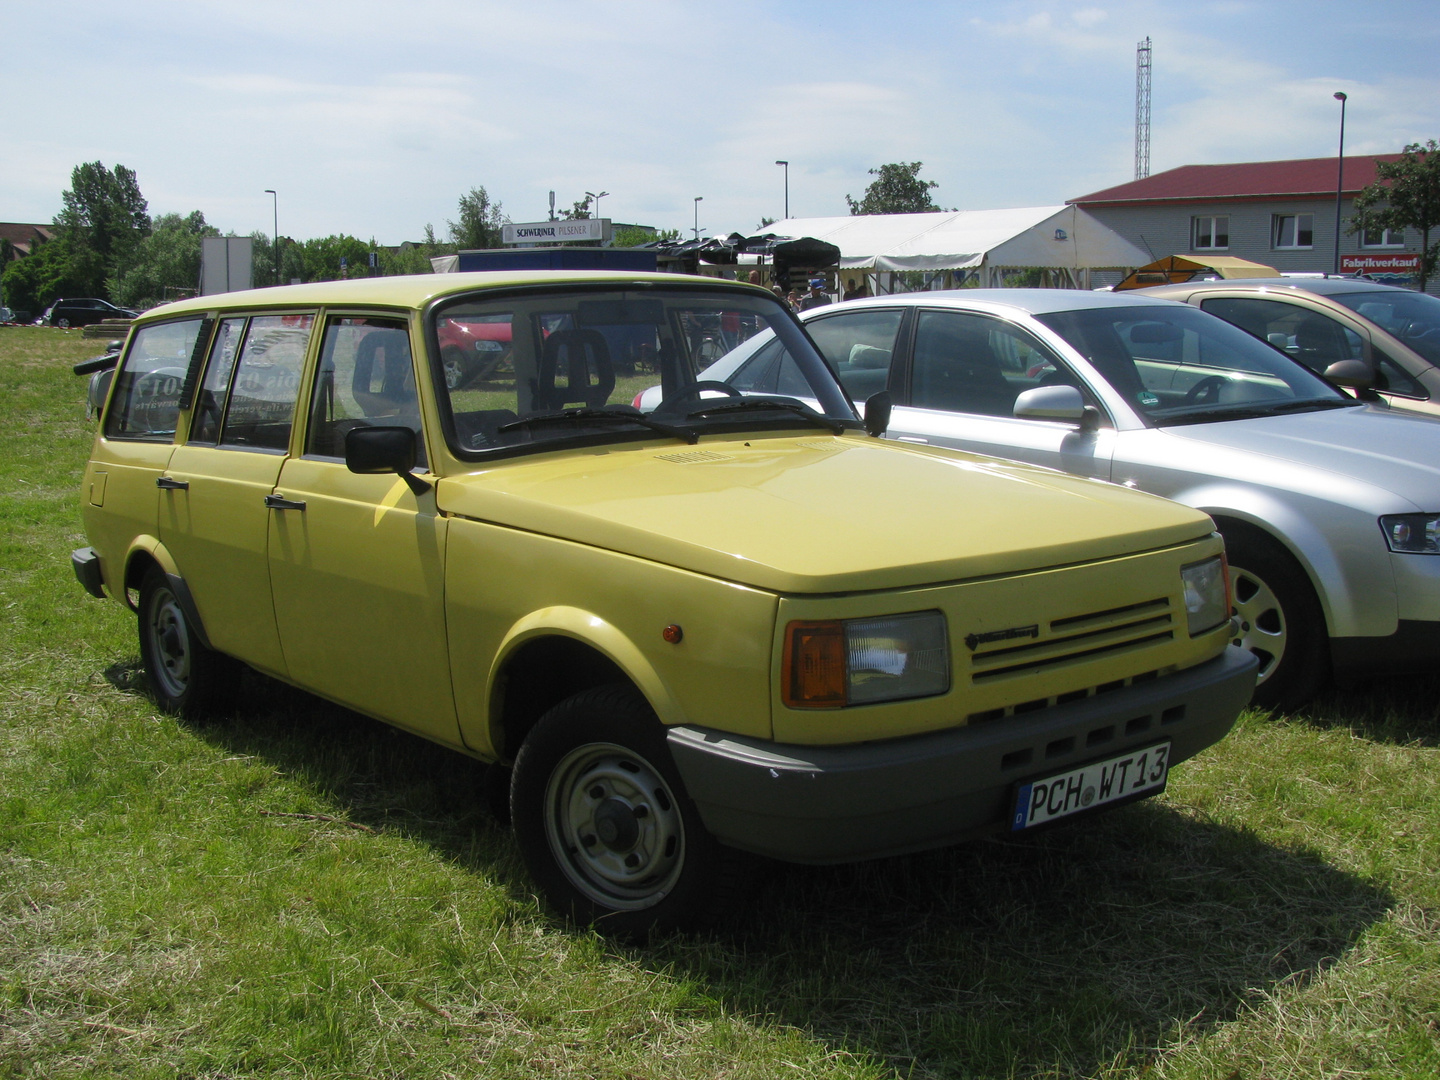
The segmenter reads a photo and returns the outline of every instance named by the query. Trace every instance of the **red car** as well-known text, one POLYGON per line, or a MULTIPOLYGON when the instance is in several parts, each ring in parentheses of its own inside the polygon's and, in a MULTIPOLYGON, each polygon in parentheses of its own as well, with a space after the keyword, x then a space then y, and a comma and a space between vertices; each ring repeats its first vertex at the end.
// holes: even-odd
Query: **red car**
POLYGON ((494 373, 510 357, 512 337, 510 321, 488 321, 484 319, 446 318, 438 322, 437 331, 446 385, 449 390, 458 389, 494 373))

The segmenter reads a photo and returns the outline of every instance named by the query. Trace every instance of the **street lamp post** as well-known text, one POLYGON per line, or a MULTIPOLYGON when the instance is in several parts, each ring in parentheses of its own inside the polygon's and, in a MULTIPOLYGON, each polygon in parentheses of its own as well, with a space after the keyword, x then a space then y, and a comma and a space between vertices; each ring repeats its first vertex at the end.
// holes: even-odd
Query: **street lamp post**
POLYGON ((278 196, 275 189, 265 189, 265 193, 272 194, 273 229, 272 236, 274 252, 274 284, 279 285, 281 280, 280 252, 278 230, 278 196))
POLYGON ((601 217, 600 210, 600 200, 610 194, 607 190, 599 193, 593 193, 586 190, 585 194, 588 198, 594 200, 594 215, 597 219, 601 217))
POLYGON ((784 167, 784 196, 785 218, 787 221, 789 217, 788 196, 788 160, 781 160, 777 159, 774 164, 784 167))
POLYGON ((697 241, 699 234, 698 219, 698 203, 703 200, 703 196, 694 197, 694 211, 695 215, 694 220, 694 236, 697 241))
POLYGON ((1333 97, 1341 103, 1341 110, 1337 172, 1337 181, 1335 219, 1334 263, 1332 272, 1338 275, 1340 271, 1340 251, 1341 211, 1343 187, 1343 158, 1345 111, 1347 96, 1344 92, 1335 92, 1333 97))

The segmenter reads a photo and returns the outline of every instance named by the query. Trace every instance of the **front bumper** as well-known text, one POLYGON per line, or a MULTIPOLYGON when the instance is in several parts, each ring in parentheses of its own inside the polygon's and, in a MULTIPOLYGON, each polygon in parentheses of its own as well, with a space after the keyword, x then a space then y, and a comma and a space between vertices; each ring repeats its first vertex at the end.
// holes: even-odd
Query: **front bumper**
POLYGON ((729 846, 801 864, 845 862, 942 846, 1006 828, 1015 784, 1167 738, 1172 742, 1171 764, 1187 759, 1226 736, 1254 687, 1256 660, 1248 651, 1227 647, 1218 658, 1171 675, 1081 700, 991 722, 902 739, 840 746, 781 745, 683 725, 668 730, 668 744, 688 791, 709 831, 729 846))

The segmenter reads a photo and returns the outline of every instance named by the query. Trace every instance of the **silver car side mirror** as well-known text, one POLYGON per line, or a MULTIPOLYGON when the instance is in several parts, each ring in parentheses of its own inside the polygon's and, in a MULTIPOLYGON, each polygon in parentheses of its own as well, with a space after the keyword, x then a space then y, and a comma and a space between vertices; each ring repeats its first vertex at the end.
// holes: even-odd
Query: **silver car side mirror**
POLYGON ((1084 433, 1097 430, 1100 418, 1098 410, 1085 404, 1080 392, 1075 386, 1053 385, 1032 388, 1018 395, 1013 406, 1013 414, 1016 418, 1075 422, 1084 433))

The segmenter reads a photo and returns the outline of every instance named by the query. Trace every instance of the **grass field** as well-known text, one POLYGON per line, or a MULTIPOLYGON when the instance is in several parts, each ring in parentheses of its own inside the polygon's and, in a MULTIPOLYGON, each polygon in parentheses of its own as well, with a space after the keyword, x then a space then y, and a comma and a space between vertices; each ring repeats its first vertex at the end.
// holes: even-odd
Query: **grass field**
POLYGON ((1420 1078, 1440 1075, 1440 676, 1333 693, 1302 718, 1246 715, 1231 738, 1175 772, 1167 795, 1064 830, 845 868, 771 868, 747 908, 716 933, 624 948, 548 920, 530 893, 509 833, 484 813, 477 764, 259 677, 248 677, 229 717, 194 726, 161 715, 141 692, 133 616, 87 596, 73 580, 67 553, 83 543, 75 493, 94 427, 83 416, 84 383, 68 366, 100 350, 76 331, 0 328, 0 1021, 0 1078, 454 1077, 753 1078, 792 1077, 1420 1078))

